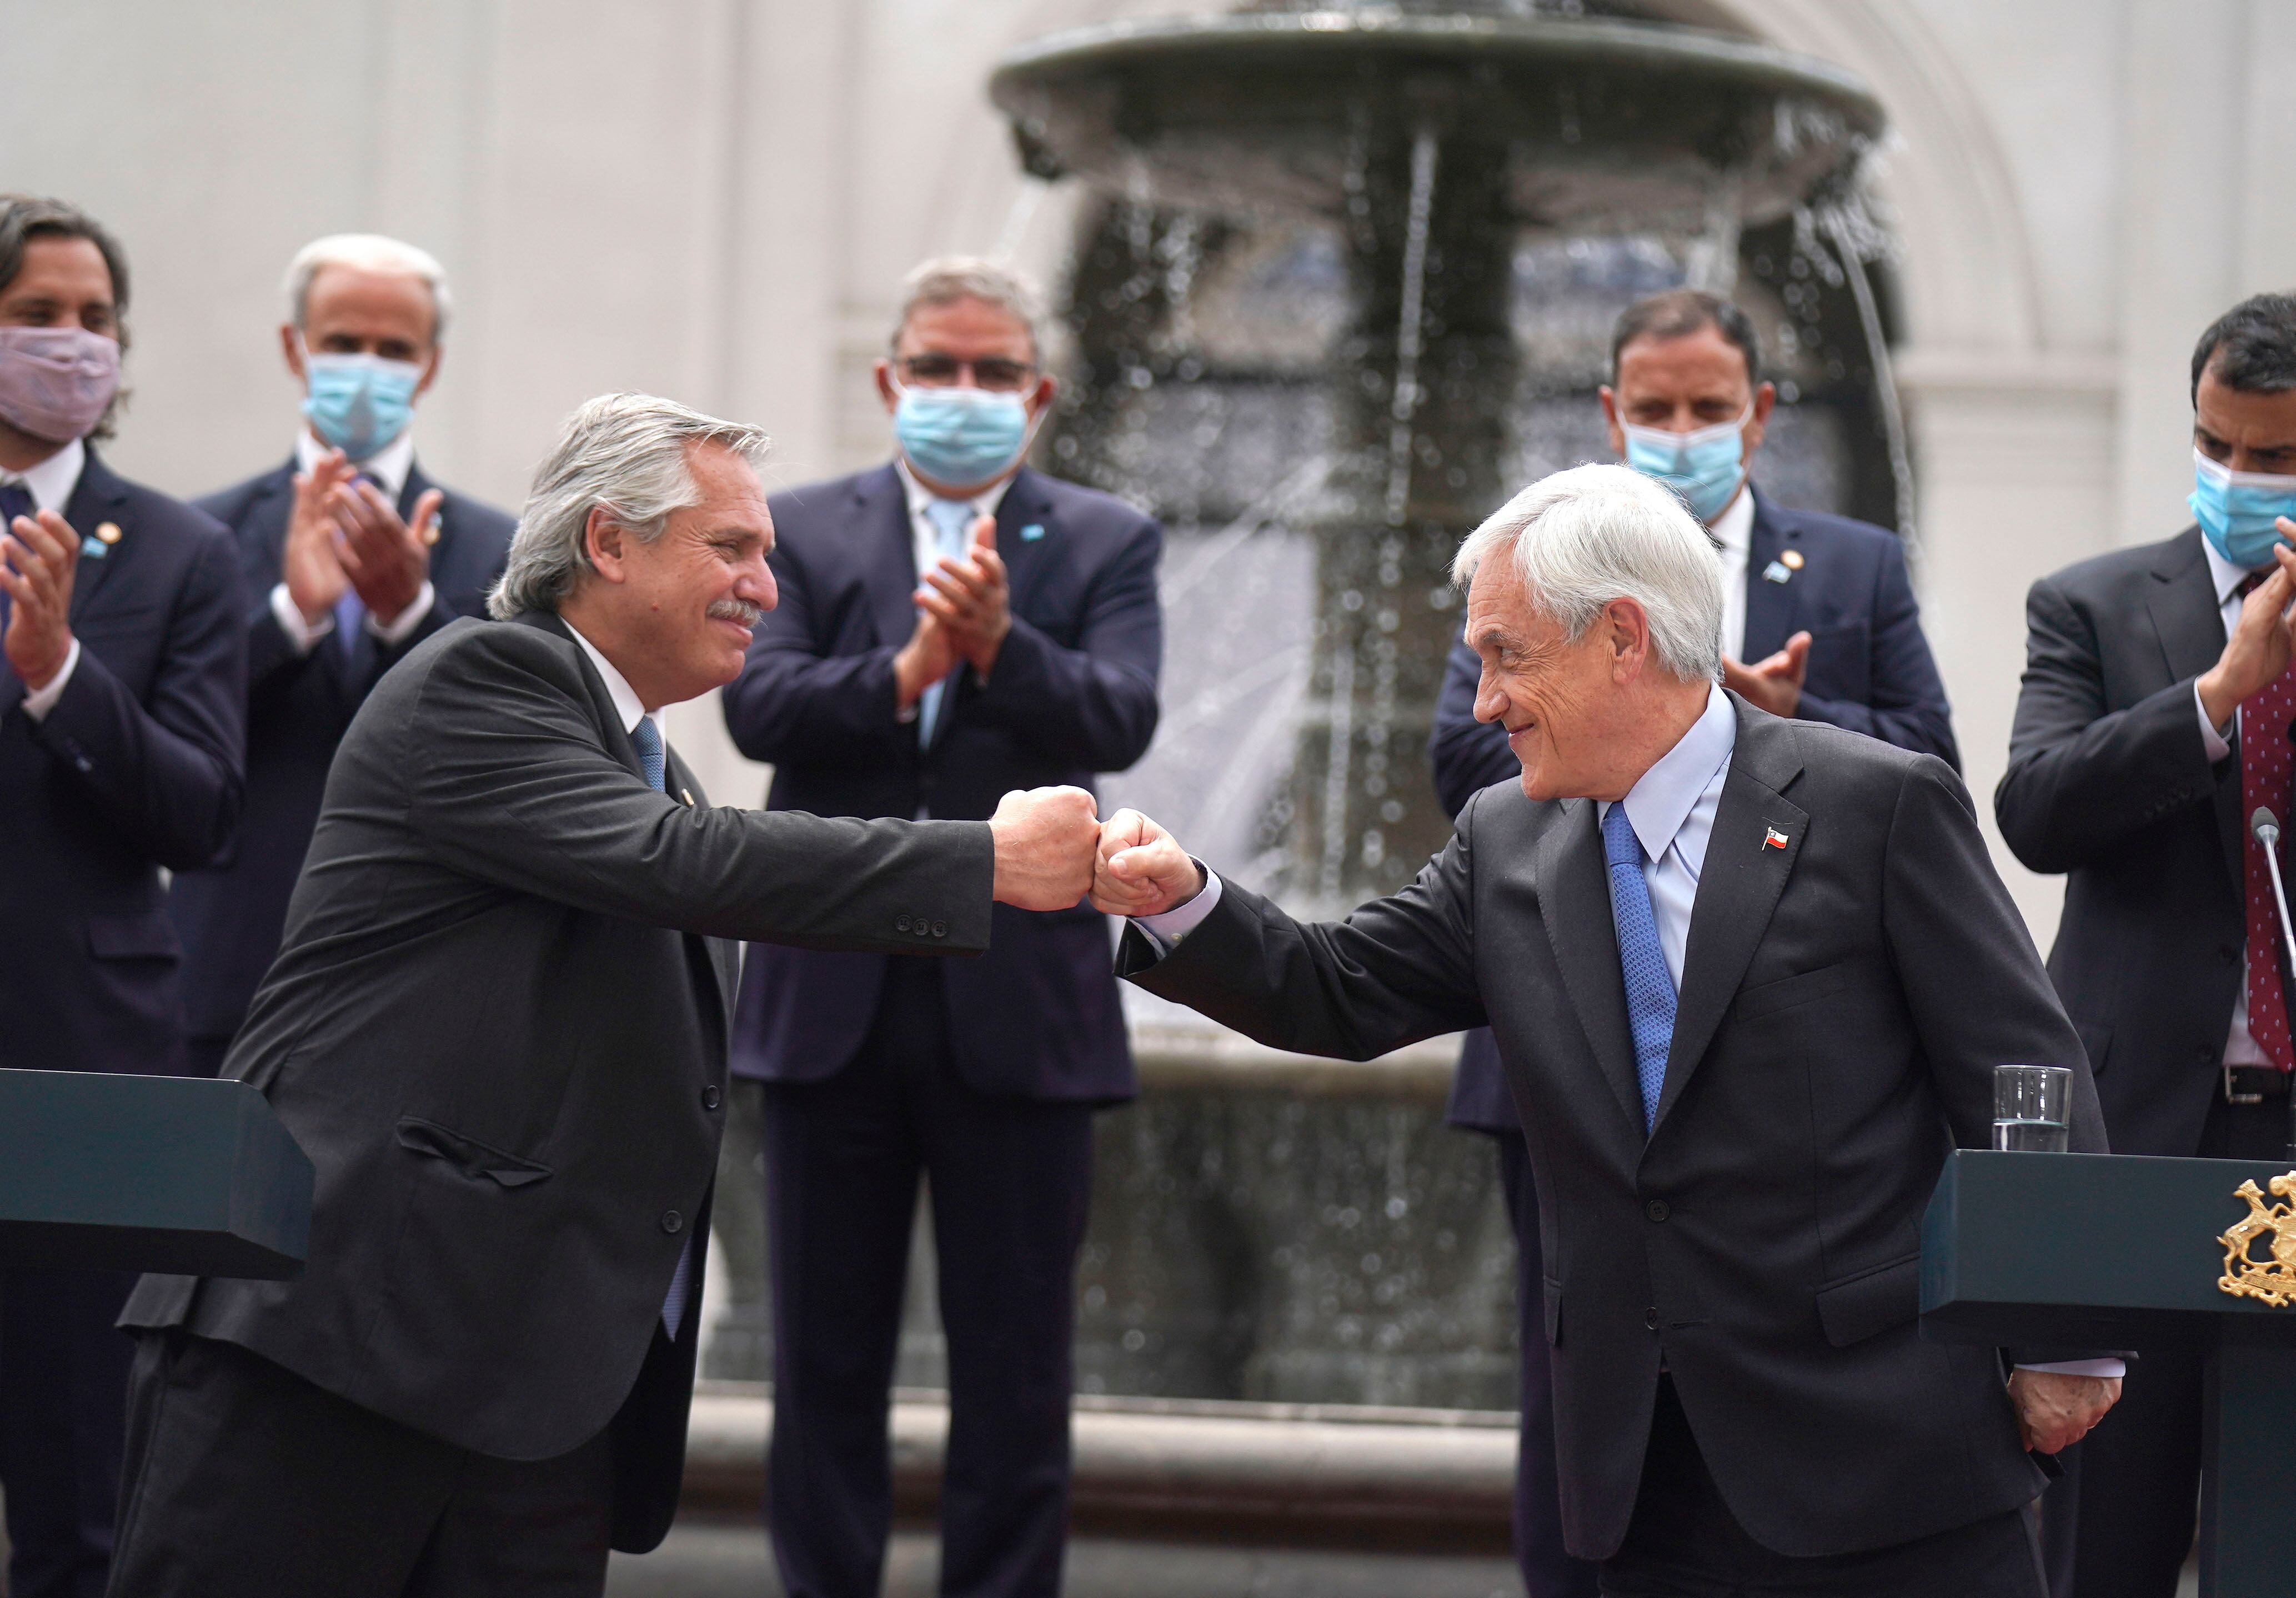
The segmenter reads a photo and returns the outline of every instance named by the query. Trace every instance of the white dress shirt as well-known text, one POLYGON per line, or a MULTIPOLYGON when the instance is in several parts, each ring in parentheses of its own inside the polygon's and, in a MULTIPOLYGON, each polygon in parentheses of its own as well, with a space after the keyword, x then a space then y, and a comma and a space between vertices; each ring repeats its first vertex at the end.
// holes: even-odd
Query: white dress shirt
MULTIPOLYGON (((336 620, 331 611, 314 622, 306 622, 283 580, 272 591, 268 600, 275 617, 299 655, 308 655, 319 641, 333 633, 336 620)), ((412 468, 414 449, 409 428, 368 459, 353 464, 373 478, 385 497, 396 505, 412 468)), ((385 645, 397 645, 414 631, 435 602, 435 589, 427 578, 414 600, 387 625, 370 613, 363 620, 367 630, 385 645)), ((307 429, 298 434, 296 447, 297 470, 307 475, 328 451, 307 429)))
MULTIPOLYGON (((22 487, 30 496, 36 511, 49 511, 62 516, 77 487, 86 458, 84 442, 75 438, 21 473, 0 470, 0 482, 22 487)), ((28 692, 20 703, 27 715, 36 723, 42 720, 62 696, 78 663, 81 651, 78 637, 72 637, 63 666, 40 691, 28 692)))
POLYGON ((1751 527, 1754 511, 1754 499, 1750 481, 1742 481, 1735 496, 1707 529, 1719 544, 1724 572, 1724 606, 1721 640, 1724 653, 1744 664, 1751 527))
MULTIPOLYGON (((2223 1056, 2226 1066, 2266 1066, 2272 1063, 2249 1031, 2247 1004, 2248 979, 2247 952, 2243 945, 2241 980, 2237 988, 2223 1056)), ((2220 605, 2220 613, 2227 640, 2235 626, 2243 602, 2236 590, 2251 572, 2226 561, 2203 539, 2203 548, 2220 605)), ((2197 679, 2194 689, 2195 709, 2208 758, 2212 764, 2231 754, 2230 738, 2239 725, 2238 708, 2222 730, 2212 725, 2201 701, 2197 679)))

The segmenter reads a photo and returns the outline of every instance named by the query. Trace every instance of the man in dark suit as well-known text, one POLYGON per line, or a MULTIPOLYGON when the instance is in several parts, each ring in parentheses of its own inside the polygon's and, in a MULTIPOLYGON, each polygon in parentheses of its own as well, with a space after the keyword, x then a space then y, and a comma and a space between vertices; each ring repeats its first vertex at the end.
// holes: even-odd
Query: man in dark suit
MULTIPOLYGON (((2069 873, 2049 972, 2087 1051, 2115 1150, 2136 1154, 2281 1160, 2290 1146, 2289 979, 2263 849, 2248 824, 2259 807, 2289 825, 2295 685, 2287 620, 2296 512, 2296 298, 2272 294, 2239 305, 2202 334, 2192 359, 2196 523, 2169 540, 2096 556, 2034 584, 2029 594, 2029 660, 1995 811, 2005 842, 2034 871, 2069 873)), ((2167 1598, 2192 1544, 2202 1444, 2202 1364, 2196 1353, 2148 1348, 2130 1373, 2124 1414, 2075 1455, 2042 1510, 2056 1598, 2167 1598)))
MULTIPOLYGON (((1683 290, 1641 300, 1623 313, 1613 333, 1611 384, 1600 391, 1611 447, 1697 502, 1725 559, 1723 683, 1773 713, 1842 725, 1959 766, 1946 695, 1923 632, 1900 544, 1887 530, 1839 516, 1789 510, 1759 494, 1749 473, 1775 399, 1773 384, 1762 380, 1759 342, 1743 310, 1711 294, 1683 290), (1675 438, 1694 460, 1678 463, 1668 455, 1675 438)), ((1515 1519, 1515 1549, 1530 1598, 1592 1598, 1597 1572, 1562 1549, 1546 1353, 1534 1312, 1540 1266, 1536 1185, 1491 1032, 1477 1028, 1464 1043, 1447 1119, 1494 1138, 1502 1187, 1518 1247, 1522 1397, 1515 1519)), ((1480 661, 1464 641, 1451 651, 1429 749, 1438 794, 1455 816, 1479 791, 1520 774, 1501 725, 1475 719, 1480 661)))
POLYGON ((1506 726, 1522 780, 1475 796, 1447 847, 1406 890, 1315 927, 1207 873, 1152 821, 1121 811, 1105 825, 1095 903, 1136 920, 1119 954, 1130 979, 1275 1047, 1360 1060, 1431 1034, 1488 1022, 1496 1033, 1541 1190, 1544 1332, 1552 1352, 1565 1541, 1613 1594, 2037 1594, 2041 1579, 2026 1508, 2044 1480, 2026 1450, 2054 1451, 2101 1416, 2117 1381, 2002 1366, 1994 1350, 1928 1343, 1918 1336, 1918 1225, 1948 1147, 1988 1143, 1997 1063, 2060 1062, 2074 1071, 2072 1146, 2102 1151, 2103 1128, 2079 1045, 1988 857, 1966 793, 1945 763, 1832 727, 1772 717, 1718 686, 1722 572, 1704 533, 1673 497, 1635 472, 1599 464, 1527 488, 1466 540, 1454 571, 1469 586, 1467 634, 1483 664, 1479 713, 1506 726))
MULTIPOLYGON (((896 955, 758 947, 749 955, 737 1028, 735 1070, 763 1080, 769 1262, 777 1344, 768 1517, 783 1579, 793 1598, 862 1598, 878 1592, 890 1512, 886 1409, 920 1176, 931 1185, 953 1414, 943 1495, 941 1591, 952 1594, 1056 1594, 1067 1519, 1074 1271, 1090 1196, 1091 1111, 1136 1091, 1103 918, 1078 901, 1042 914, 1000 909, 989 953, 963 966, 896 955)), ((1089 783, 1138 758, 1157 725, 1159 527, 1120 500, 1043 477, 1020 463, 1054 386, 1039 370, 1032 297, 1011 274, 983 261, 931 261, 912 274, 890 358, 876 367, 899 453, 892 464, 775 497, 782 606, 762 624, 725 712, 742 752, 775 765, 770 807, 837 815, 981 817, 1010 787, 1089 783)))
POLYGON ((371 693, 340 750, 279 956, 232 1049, 227 1072, 260 1088, 318 1168, 308 1266, 292 1282, 146 1276, 122 1319, 142 1332, 130 1405, 129 1477, 116 1594, 598 1594, 612 1547, 652 1548, 675 1512, 695 1349, 703 1245, 720 1127, 736 938, 783 938, 828 948, 979 952, 989 940, 991 896, 1037 908, 1072 901, 1089 875, 1091 796, 1070 789, 1008 796, 990 823, 853 822, 712 807, 659 732, 657 712, 731 680, 773 590, 770 519, 754 473, 764 436, 651 397, 612 395, 581 406, 541 469, 488 621, 459 619, 419 648, 371 693))
POLYGON ((323 237, 297 254, 286 276, 289 319, 279 330, 286 365, 307 393, 294 455, 279 466, 198 502, 233 531, 251 603, 246 624, 250 660, 246 807, 234 846, 213 867, 175 876, 169 906, 184 947, 187 1046, 194 1069, 214 1074, 279 946, 291 895, 316 822, 329 766, 354 715, 385 672, 455 617, 481 615, 486 594, 501 574, 513 526, 510 517, 466 496, 433 486, 414 457, 412 408, 437 379, 451 301, 442 269, 428 253, 386 237, 354 234, 323 237))
MULTIPOLYGON (((129 290, 120 248, 90 217, 60 201, 0 194, 0 808, 12 842, 0 894, 0 1068, 168 1074, 183 1069, 177 945, 164 912, 162 872, 202 865, 225 845, 241 803, 244 662, 237 574, 224 532, 198 511, 114 475, 92 447, 111 431, 129 290)), ((112 1543, 130 1344, 112 1325, 134 1278, 108 1271, 0 1270, 0 1476, 12 1553, 4 1587, 18 1598, 94 1598, 104 1589, 112 1543)))

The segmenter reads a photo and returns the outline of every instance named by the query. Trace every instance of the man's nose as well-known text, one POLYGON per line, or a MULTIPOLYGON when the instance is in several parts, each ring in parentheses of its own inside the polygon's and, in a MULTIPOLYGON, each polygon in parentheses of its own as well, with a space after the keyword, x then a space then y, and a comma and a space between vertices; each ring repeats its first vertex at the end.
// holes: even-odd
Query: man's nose
POLYGON ((748 566, 737 581, 734 591, 736 596, 766 611, 775 610, 778 602, 778 588, 769 565, 761 557, 748 566))
POLYGON ((1498 722, 1504 715, 1505 699, 1499 692, 1491 673, 1486 668, 1480 678, 1473 708, 1475 718, 1481 723, 1498 722))

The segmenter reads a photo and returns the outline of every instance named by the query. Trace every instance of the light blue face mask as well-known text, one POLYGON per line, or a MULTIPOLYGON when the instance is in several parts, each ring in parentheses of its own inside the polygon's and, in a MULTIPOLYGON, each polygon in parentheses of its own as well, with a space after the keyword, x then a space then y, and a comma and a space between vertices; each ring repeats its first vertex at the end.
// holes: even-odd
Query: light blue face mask
POLYGON ((1621 422, 1626 439, 1626 464, 1661 482, 1679 495, 1701 522, 1711 522, 1730 504, 1744 474, 1742 428, 1752 414, 1752 403, 1740 418, 1684 433, 1621 422))
POLYGON ((2282 539, 2274 524, 2277 516, 2296 520, 2296 477, 2258 473, 2236 473, 2194 450, 2195 488, 2187 503, 2210 546, 2230 564, 2245 569, 2261 568, 2271 561, 2273 546, 2282 539))
POLYGON ((414 393, 424 372, 422 365, 365 354, 313 353, 306 351, 304 359, 308 395, 300 408, 319 438, 354 462, 366 461, 401 435, 411 420, 414 393))
POLYGON ((899 388, 894 417, 894 433, 902 455, 918 473, 951 490, 969 491, 996 479, 1020 457, 1032 430, 1031 419, 1021 395, 988 392, 971 388, 899 388))

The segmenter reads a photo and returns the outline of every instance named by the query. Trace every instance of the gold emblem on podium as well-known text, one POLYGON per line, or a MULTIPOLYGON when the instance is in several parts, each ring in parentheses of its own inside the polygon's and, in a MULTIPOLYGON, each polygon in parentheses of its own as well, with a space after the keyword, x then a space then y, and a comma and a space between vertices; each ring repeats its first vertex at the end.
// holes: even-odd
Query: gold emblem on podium
POLYGON ((2268 1203, 2252 1178, 2243 1182, 2234 1194, 2247 1202, 2250 1213, 2233 1225, 2218 1240, 2225 1250, 2225 1270, 2218 1285, 2226 1295, 2251 1297, 2280 1308, 2296 1303, 2296 1170, 2270 1178, 2266 1185, 2277 1202, 2268 1203), (2268 1240, 2268 1259, 2259 1259, 2252 1251, 2256 1243, 2268 1240))

